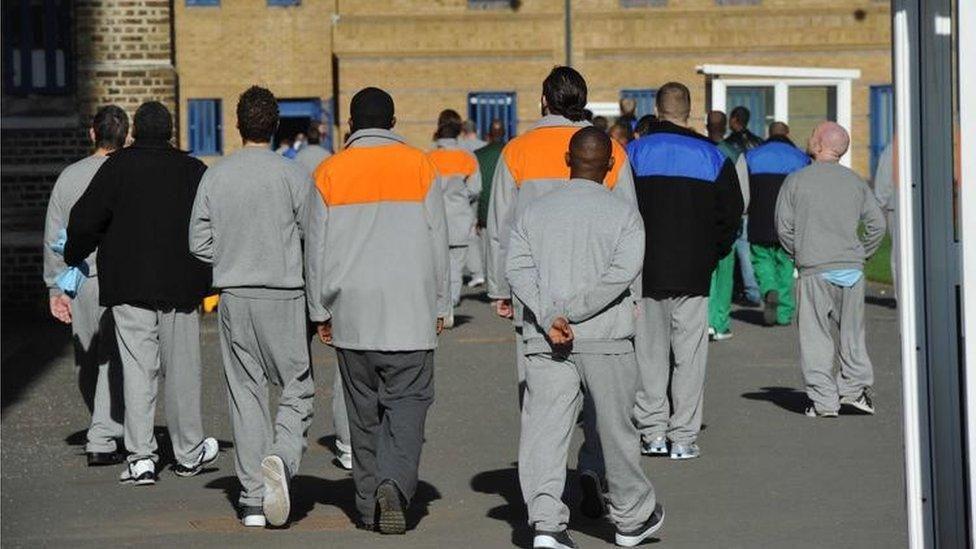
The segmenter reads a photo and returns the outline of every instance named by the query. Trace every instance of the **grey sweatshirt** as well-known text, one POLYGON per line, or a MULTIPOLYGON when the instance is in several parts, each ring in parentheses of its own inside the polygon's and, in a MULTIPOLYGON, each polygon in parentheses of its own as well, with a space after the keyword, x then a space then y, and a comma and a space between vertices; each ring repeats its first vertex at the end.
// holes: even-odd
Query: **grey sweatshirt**
POLYGON ((855 172, 839 164, 817 161, 787 177, 780 192, 776 207, 776 224, 781 244, 794 258, 801 275, 808 275, 836 269, 862 269, 865 260, 876 252, 885 234, 885 221, 877 201, 867 184, 855 172), (863 236, 859 231, 863 223, 863 236))
POLYGON ((552 352, 545 335, 557 317, 565 317, 570 321, 574 334, 573 353, 615 354, 633 351, 636 308, 629 288, 641 272, 644 256, 644 226, 638 210, 604 185, 583 179, 571 179, 568 184, 537 199, 517 218, 510 236, 506 268, 507 281, 513 293, 526 307, 523 333, 527 353, 552 352))
POLYGON ((206 171, 199 186, 190 220, 189 237, 190 252, 199 259, 213 264, 213 286, 246 297, 272 297, 283 289, 288 296, 299 294, 304 286, 301 242, 307 210, 307 197, 313 186, 311 179, 301 164, 280 156, 269 149, 248 146, 224 158, 206 171))
MULTIPOLYGON (((62 292, 55 282, 58 276, 68 268, 61 255, 56 253, 50 248, 50 244, 57 240, 60 231, 67 228, 70 210, 88 187, 95 174, 108 157, 104 156, 91 155, 66 167, 59 176, 52 190, 46 214, 43 247, 43 277, 51 296, 60 295, 62 292)), ((96 261, 96 251, 86 258, 89 278, 97 276, 96 261)))
POLYGON ((303 166, 310 175, 313 175, 315 171, 323 161, 331 156, 331 152, 320 145, 316 144, 309 144, 296 153, 294 160, 303 166))

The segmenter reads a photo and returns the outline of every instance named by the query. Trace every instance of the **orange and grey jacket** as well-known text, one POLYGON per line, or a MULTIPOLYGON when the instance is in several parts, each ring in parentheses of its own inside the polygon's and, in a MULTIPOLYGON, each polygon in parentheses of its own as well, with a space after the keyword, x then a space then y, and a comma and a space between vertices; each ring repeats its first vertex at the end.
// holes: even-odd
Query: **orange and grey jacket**
MULTIPOLYGON (((571 136, 582 127, 591 125, 586 121, 573 122, 559 115, 548 115, 541 118, 531 130, 509 142, 503 150, 495 171, 488 211, 487 230, 488 245, 486 266, 489 297, 493 299, 510 299, 511 293, 505 270, 509 237, 514 223, 526 206, 552 190, 565 186, 569 180, 569 170, 565 158, 571 136)), ((626 151, 613 140, 614 165, 604 181, 605 185, 628 203, 637 205, 633 178, 626 151)))
POLYGON ((309 217, 306 230, 306 288, 311 321, 321 322, 332 319, 333 346, 351 350, 406 351, 434 349, 437 345, 436 320, 450 312, 447 227, 443 196, 435 167, 423 151, 406 145, 403 138, 389 130, 365 129, 351 134, 344 150, 324 161, 315 172, 315 183, 319 195, 309 197, 309 217))
POLYGON ((429 152, 428 156, 438 171, 441 188, 443 192, 447 221, 449 242, 450 246, 467 246, 471 231, 476 221, 476 215, 472 206, 480 194, 482 184, 479 165, 474 154, 461 146, 456 138, 443 138, 436 141, 437 148, 429 152))

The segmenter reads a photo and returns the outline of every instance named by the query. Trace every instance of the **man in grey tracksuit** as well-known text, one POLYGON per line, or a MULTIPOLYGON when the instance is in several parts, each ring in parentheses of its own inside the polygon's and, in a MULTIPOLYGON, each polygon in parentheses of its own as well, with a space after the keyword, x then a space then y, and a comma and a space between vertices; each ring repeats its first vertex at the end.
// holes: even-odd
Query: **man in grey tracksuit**
POLYGON ((869 187, 855 172, 838 164, 849 145, 849 137, 845 129, 833 122, 823 122, 814 129, 808 147, 815 160, 811 165, 790 175, 785 181, 776 204, 776 221, 780 243, 793 256, 800 273, 798 311, 801 364, 807 394, 813 404, 806 411, 810 417, 836 417, 842 404, 873 415, 873 368, 866 351, 864 325, 864 263, 879 247, 885 232, 884 216, 869 187), (839 330, 840 343, 835 346, 832 329, 839 330), (839 372, 834 372, 834 361, 840 362, 839 372))
POLYGON ((519 451, 519 477, 531 524, 535 530, 534 547, 576 547, 566 532, 570 511, 560 499, 564 489, 567 454, 575 422, 582 408, 584 390, 592 398, 608 484, 609 517, 617 529, 616 543, 627 546, 636 545, 659 527, 664 511, 655 512, 655 493, 641 468, 637 429, 631 421, 638 375, 633 343, 636 309, 635 282, 643 265, 644 239, 643 223, 635 206, 614 195, 601 183, 614 161, 610 139, 600 130, 590 127, 578 131, 571 139, 567 161, 572 170, 569 183, 528 205, 518 218, 510 236, 506 272, 513 293, 524 305, 523 339, 526 356, 526 391, 522 412, 519 451))
POLYGON ((55 318, 71 325, 79 387, 91 415, 91 422, 87 432, 86 454, 89 466, 118 464, 125 458, 116 442, 123 437, 123 405, 121 367, 118 358, 111 312, 100 304, 95 251, 86 258, 81 269, 68 267, 56 245, 65 233, 71 208, 86 189, 109 153, 123 147, 128 132, 129 122, 125 111, 113 105, 100 108, 94 118, 89 134, 97 149, 92 155, 70 165, 61 172, 52 190, 46 214, 43 252, 44 280, 49 290, 50 310, 55 318), (80 288, 72 283, 71 274, 80 282, 80 288))
POLYGON ((301 242, 312 181, 301 165, 270 151, 270 141, 278 122, 278 104, 269 90, 255 86, 241 94, 236 112, 244 147, 221 160, 206 172, 199 187, 190 221, 189 246, 194 256, 213 265, 213 287, 220 289, 220 339, 234 435, 237 475, 243 487, 238 501, 245 526, 264 526, 265 520, 276 527, 286 523, 290 509, 288 479, 297 473, 307 442, 307 432, 312 416, 314 388, 306 337, 305 299, 301 242), (274 421, 269 406, 268 381, 282 388, 274 421))
POLYGON ((386 534, 403 534, 406 528, 404 511, 416 491, 427 410, 434 400, 433 359, 439 333, 450 311, 447 222, 437 171, 425 153, 406 144, 402 137, 391 131, 395 123, 393 98, 378 88, 365 88, 353 96, 350 109, 351 134, 344 150, 329 158, 316 173, 317 192, 310 196, 306 241, 306 268, 310 315, 322 341, 336 348, 350 422, 356 502, 362 526, 386 534))
MULTIPOLYGON (((481 190, 481 175, 477 160, 474 154, 462 147, 458 140, 461 130, 461 118, 455 111, 448 109, 441 112, 435 137, 436 148, 428 153, 429 158, 437 169, 446 210, 450 253, 450 288, 453 307, 459 305, 462 282, 462 273, 469 250, 471 235, 476 223, 476 214, 473 209, 481 190)), ((453 328, 453 311, 445 321, 445 328, 453 328)))

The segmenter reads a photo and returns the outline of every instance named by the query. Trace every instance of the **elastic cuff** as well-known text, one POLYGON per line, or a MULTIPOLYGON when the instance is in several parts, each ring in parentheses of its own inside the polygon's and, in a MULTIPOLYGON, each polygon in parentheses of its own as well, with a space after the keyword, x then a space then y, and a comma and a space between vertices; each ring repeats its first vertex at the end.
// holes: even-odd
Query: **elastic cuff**
POLYGON ((64 295, 64 293, 62 289, 58 287, 49 287, 49 297, 58 297, 62 295, 64 295))

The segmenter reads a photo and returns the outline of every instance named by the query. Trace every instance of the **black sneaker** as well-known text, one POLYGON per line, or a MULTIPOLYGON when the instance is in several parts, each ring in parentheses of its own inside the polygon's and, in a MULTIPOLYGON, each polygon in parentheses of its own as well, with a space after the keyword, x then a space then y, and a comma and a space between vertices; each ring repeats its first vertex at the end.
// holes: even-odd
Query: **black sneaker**
POLYGON ((406 530, 405 506, 399 490, 392 481, 386 480, 381 483, 376 491, 377 523, 378 531, 382 534, 403 535, 406 530))
POLYGON ((603 517, 607 512, 605 500, 601 481, 596 473, 592 471, 583 471, 579 477, 582 494, 582 499, 580 505, 580 509, 583 515, 591 519, 597 519, 603 517))
POLYGON ((570 536, 566 530, 555 532, 535 530, 533 542, 533 549, 541 548, 550 549, 575 549, 578 547, 570 536))
POLYGON ((638 545, 659 530, 663 522, 665 514, 663 507, 657 503, 649 518, 639 527, 632 531, 622 531, 618 530, 615 534, 615 542, 617 546, 626 547, 632 547, 638 545))
POLYGON ((126 457, 122 452, 114 451, 116 452, 87 452, 87 467, 96 467, 113 465, 117 465, 123 463, 126 457))
POLYGON ((850 406, 866 414, 874 415, 875 411, 872 396, 867 388, 864 388, 857 396, 846 396, 840 398, 840 404, 843 406, 850 406))
POLYGON ((766 326, 773 326, 777 324, 777 311, 779 303, 779 293, 775 290, 770 290, 765 294, 764 301, 763 319, 766 326))

